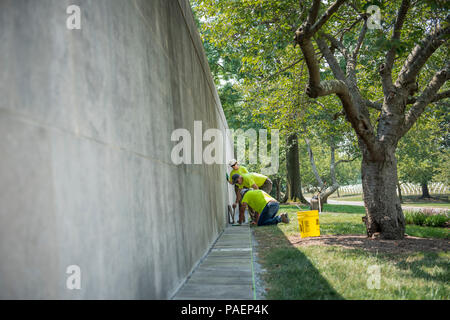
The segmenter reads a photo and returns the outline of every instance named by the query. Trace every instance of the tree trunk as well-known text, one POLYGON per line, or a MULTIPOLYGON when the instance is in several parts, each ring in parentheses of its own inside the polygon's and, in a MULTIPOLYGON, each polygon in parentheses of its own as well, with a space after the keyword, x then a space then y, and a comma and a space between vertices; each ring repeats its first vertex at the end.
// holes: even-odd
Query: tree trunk
POLYGON ((286 184, 286 190, 283 200, 280 202, 285 203, 289 200, 289 192, 290 194, 289 189, 290 191, 289 181, 287 181, 286 184))
POLYGON ((403 199, 402 196, 400 183, 398 183, 397 186, 398 194, 400 203, 403 203, 403 199))
POLYGON ((288 135, 287 142, 287 152, 286 157, 287 173, 287 177, 289 188, 288 198, 295 202, 297 199, 301 202, 309 205, 308 201, 304 197, 302 193, 301 186, 301 181, 299 164, 298 145, 298 138, 296 133, 288 135))
POLYGON ((363 219, 366 225, 367 233, 368 237, 374 237, 378 236, 383 239, 403 239, 405 230, 405 222, 400 202, 396 190, 398 182, 397 171, 397 162, 395 156, 395 147, 392 147, 388 150, 384 150, 384 156, 377 160, 372 159, 367 151, 363 149, 362 168, 362 183, 364 195, 364 200, 366 211, 366 215, 363 219))
POLYGON ((275 177, 274 184, 275 182, 276 198, 279 203, 281 200, 281 191, 280 187, 281 182, 281 178, 277 177, 276 179, 275 177))
POLYGON ((430 198, 432 197, 430 196, 428 187, 427 183, 423 183, 421 184, 422 190, 422 196, 419 198, 423 199, 430 198))
MULTIPOLYGON (((330 174, 332 182, 332 185, 321 192, 323 193, 320 194, 321 210, 322 210, 324 204, 326 204, 329 196, 339 189, 339 184, 337 183, 335 169, 336 171, 335 150, 335 146, 332 141, 330 144, 330 174)), ((318 183, 320 190, 324 189, 326 183, 324 183, 319 174, 316 166, 314 158, 309 139, 305 137, 305 141, 310 160, 311 167, 314 174, 318 183)))
POLYGON ((339 185, 337 184, 333 184, 333 185, 329 187, 321 193, 321 204, 326 204, 329 196, 333 194, 337 189, 338 191, 339 185))

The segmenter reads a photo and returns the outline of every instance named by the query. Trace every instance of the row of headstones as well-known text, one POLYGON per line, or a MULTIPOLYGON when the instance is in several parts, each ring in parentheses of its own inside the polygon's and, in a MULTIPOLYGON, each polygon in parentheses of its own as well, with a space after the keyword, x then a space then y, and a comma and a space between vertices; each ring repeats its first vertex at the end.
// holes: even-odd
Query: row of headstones
MULTIPOLYGON (((401 183, 400 187, 402 194, 407 195, 418 195, 422 194, 422 189, 419 184, 405 183, 401 183)), ((354 194, 356 195, 364 193, 363 192, 361 183, 356 185, 342 186, 339 189, 340 195, 352 195, 354 194)), ((449 187, 442 183, 438 182, 428 184, 428 187, 430 194, 446 194, 449 189, 449 187)))

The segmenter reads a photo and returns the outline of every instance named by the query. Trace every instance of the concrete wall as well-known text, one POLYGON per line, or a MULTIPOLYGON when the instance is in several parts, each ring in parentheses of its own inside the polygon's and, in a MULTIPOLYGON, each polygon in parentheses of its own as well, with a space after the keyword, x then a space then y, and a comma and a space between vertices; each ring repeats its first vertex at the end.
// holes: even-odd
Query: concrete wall
MULTIPOLYGON (((103 299, 137 299, 170 298, 226 225, 226 207, 232 194, 225 182, 225 165, 173 165, 170 155, 175 142, 170 141, 173 129, 186 128, 193 133, 194 120, 202 121, 204 130, 211 128, 227 129, 226 123, 189 5, 188 0, 0 0, 0 298, 103 299), (71 3, 81 7, 81 30, 68 30, 66 9, 71 3), (66 269, 70 264, 81 267, 81 290, 68 290, 66 269)), ((231 144, 226 140, 226 151, 231 154, 231 144)))

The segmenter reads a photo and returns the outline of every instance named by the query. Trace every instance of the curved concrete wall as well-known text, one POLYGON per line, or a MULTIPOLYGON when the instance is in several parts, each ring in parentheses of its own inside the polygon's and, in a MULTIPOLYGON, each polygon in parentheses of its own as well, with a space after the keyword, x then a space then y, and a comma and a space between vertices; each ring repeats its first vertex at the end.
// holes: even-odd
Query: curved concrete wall
MULTIPOLYGON (((173 165, 170 155, 174 144, 170 139, 173 129, 185 128, 193 132, 194 120, 202 121, 203 129, 216 128, 224 131, 227 126, 187 0, 69 0, 0 0, 0 187, 0 298, 102 299, 106 298, 137 299, 170 298, 208 249, 226 225, 226 209, 231 193, 225 181, 225 165, 173 165), (81 8, 81 30, 68 30, 66 8, 73 3, 81 8), (69 290, 65 284, 69 276, 66 271, 71 264, 81 267, 81 289, 69 290)), ((232 146, 227 139, 225 149, 231 155, 232 146)))

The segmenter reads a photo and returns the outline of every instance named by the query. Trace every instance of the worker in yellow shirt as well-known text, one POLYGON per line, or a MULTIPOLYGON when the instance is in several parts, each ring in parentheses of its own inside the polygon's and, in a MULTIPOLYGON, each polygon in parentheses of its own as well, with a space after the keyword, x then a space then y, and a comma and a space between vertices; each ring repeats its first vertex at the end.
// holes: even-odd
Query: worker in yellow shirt
MULTIPOLYGON (((236 173, 232 175, 232 183, 238 186, 239 189, 246 188, 261 189, 268 193, 272 190, 272 183, 270 179, 266 176, 258 173, 236 173)), ((258 214, 250 207, 249 212, 251 219, 256 223, 258 214)), ((241 199, 237 197, 236 201, 240 203, 241 199)), ((234 207, 237 205, 233 205, 233 209, 234 207)))
MULTIPOLYGON (((248 171, 244 166, 240 166, 237 160, 235 159, 231 159, 228 163, 228 165, 233 169, 230 173, 229 178, 227 181, 231 184, 235 184, 234 183, 232 183, 232 176, 236 174, 246 174, 249 172, 248 171)), ((233 204, 233 208, 236 208, 236 204, 239 204, 239 218, 238 223, 241 224, 245 221, 245 215, 243 212, 241 215, 241 204, 240 199, 241 199, 239 191, 239 186, 235 185, 236 203, 233 204)))
POLYGON ((228 182, 233 185, 232 180, 232 176, 235 174, 248 174, 248 170, 244 166, 240 166, 236 159, 233 159, 228 162, 228 163, 232 169, 229 176, 228 182))
POLYGON ((273 198, 268 194, 262 190, 254 190, 245 188, 240 191, 242 198, 242 205, 240 209, 243 213, 247 205, 259 214, 257 221, 258 226, 277 224, 281 222, 285 223, 289 223, 289 218, 286 212, 278 216, 276 216, 279 209, 279 203, 273 198))
POLYGON ((248 188, 259 189, 263 190, 267 193, 270 193, 272 189, 272 183, 270 179, 266 176, 258 173, 247 173, 241 174, 237 173, 232 176, 232 183, 237 184, 240 189, 244 188, 248 188))

